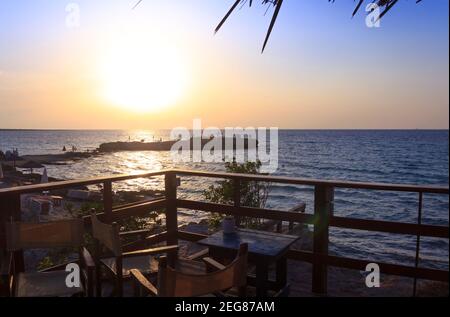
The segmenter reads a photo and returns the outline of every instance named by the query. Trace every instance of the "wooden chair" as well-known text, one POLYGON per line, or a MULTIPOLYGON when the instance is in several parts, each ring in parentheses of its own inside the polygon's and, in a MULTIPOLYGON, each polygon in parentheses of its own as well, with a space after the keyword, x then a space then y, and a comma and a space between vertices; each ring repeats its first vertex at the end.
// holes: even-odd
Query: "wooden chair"
POLYGON ((178 260, 175 266, 168 265, 168 261, 166 257, 161 257, 159 263, 157 288, 138 270, 130 270, 135 283, 135 295, 140 296, 144 294, 152 296, 169 297, 194 297, 210 295, 214 295, 223 296, 222 291, 228 290, 232 288, 237 288, 239 297, 246 296, 248 245, 243 243, 239 249, 238 255, 234 261, 229 265, 225 266, 217 262, 211 258, 204 258, 204 269, 199 271, 198 266, 191 261, 178 260), (196 273, 191 268, 197 268, 196 273))
POLYGON ((96 296, 101 298, 102 292, 102 268, 105 268, 107 273, 111 276, 114 281, 115 291, 115 296, 123 297, 123 283, 124 279, 130 278, 130 269, 138 269, 146 275, 157 274, 158 266, 155 256, 166 253, 172 254, 177 252, 179 246, 167 246, 129 252, 122 252, 122 243, 119 231, 119 226, 115 223, 111 224, 106 224, 100 221, 95 214, 91 216, 92 226, 92 231, 95 245, 94 256, 96 271, 96 296), (106 249, 106 255, 102 250, 106 249))
POLYGON ((92 258, 87 250, 83 246, 84 222, 80 219, 74 219, 45 223, 30 223, 12 222, 6 224, 6 229, 7 249, 10 255, 9 278, 9 288, 11 296, 20 297, 64 297, 82 295, 93 296, 93 284, 92 282, 95 265, 92 258), (57 270, 46 272, 25 272, 21 271, 23 266, 16 263, 14 254, 27 249, 56 248, 61 247, 78 249, 78 263, 80 266, 80 275, 81 285, 78 287, 68 287, 66 284, 66 279, 69 273, 64 270, 57 270))

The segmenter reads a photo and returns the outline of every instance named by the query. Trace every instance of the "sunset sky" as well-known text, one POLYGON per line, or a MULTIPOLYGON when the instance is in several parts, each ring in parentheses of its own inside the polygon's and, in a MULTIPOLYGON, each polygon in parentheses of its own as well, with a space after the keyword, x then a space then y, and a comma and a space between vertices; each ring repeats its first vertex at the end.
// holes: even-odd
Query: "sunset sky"
POLYGON ((201 118, 205 126, 258 126, 306 129, 391 129, 416 128, 449 129, 449 33, 449 0, 426 0, 417 6, 413 0, 403 0, 382 20, 380 28, 366 28, 364 11, 351 20, 354 1, 341 0, 331 5, 327 0, 286 0, 265 53, 260 52, 271 14, 264 16, 265 8, 258 5, 251 9, 245 7, 232 16, 215 37, 213 30, 235 0, 146 0, 135 10, 131 9, 137 0, 81 0, 77 1, 31 0, 0 1, 0 128, 89 129, 153 129, 183 126, 191 127, 193 118, 201 118), (80 26, 74 28, 68 27, 66 7, 71 1, 80 7, 80 26))

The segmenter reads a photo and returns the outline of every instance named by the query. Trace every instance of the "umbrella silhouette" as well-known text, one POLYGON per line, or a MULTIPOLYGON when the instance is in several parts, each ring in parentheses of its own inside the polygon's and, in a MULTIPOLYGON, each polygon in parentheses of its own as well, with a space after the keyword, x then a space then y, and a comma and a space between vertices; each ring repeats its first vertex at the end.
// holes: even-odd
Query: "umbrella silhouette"
POLYGON ((50 182, 49 181, 47 171, 47 170, 45 167, 43 173, 41 177, 41 182, 42 184, 50 182))

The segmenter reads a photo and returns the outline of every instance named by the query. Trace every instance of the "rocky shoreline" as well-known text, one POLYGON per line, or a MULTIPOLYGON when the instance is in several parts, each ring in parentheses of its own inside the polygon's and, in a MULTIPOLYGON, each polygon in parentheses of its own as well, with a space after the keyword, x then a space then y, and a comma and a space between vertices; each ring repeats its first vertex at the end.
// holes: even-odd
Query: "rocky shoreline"
POLYGON ((22 166, 29 162, 34 162, 38 164, 47 165, 62 165, 67 164, 68 161, 77 161, 91 157, 100 154, 96 151, 92 151, 88 152, 67 152, 59 154, 53 154, 31 155, 24 155, 19 157, 14 160, 0 161, 4 166, 14 167, 15 166, 18 168, 25 168, 22 166))

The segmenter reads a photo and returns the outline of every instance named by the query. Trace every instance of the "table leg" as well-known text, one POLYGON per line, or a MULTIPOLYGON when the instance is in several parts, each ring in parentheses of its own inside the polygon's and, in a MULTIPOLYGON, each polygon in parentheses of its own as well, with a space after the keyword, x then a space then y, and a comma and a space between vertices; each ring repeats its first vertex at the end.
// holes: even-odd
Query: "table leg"
POLYGON ((257 297, 267 297, 268 287, 268 265, 267 261, 260 261, 260 262, 256 264, 256 293, 257 297))
POLYGON ((287 282, 287 258, 284 256, 278 260, 276 264, 276 283, 278 288, 282 289, 286 286, 287 282))

